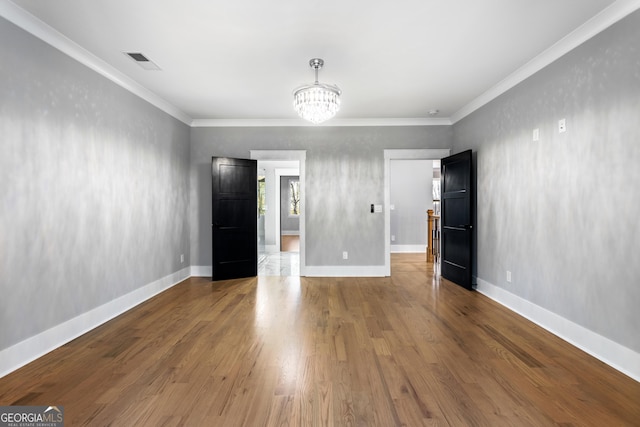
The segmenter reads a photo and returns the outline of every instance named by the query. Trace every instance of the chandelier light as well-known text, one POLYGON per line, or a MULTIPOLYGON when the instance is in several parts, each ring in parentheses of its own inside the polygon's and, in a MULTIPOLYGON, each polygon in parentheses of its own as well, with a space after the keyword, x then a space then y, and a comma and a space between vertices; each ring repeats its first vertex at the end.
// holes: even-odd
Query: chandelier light
POLYGON ((318 72, 324 64, 323 59, 315 58, 309 61, 310 67, 315 70, 315 82, 310 85, 305 85, 295 89, 293 93, 294 97, 293 106, 300 117, 315 124, 321 123, 335 116, 340 108, 340 101, 341 90, 335 85, 319 83, 318 78, 318 72))

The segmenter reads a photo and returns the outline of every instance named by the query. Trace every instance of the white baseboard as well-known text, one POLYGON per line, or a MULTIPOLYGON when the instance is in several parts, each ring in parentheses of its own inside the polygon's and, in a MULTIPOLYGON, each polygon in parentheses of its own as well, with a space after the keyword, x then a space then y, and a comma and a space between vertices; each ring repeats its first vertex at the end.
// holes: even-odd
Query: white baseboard
POLYGON ((477 283, 477 291, 533 322, 550 332, 637 381, 640 381, 640 354, 615 342, 554 313, 490 283, 478 278, 477 283))
POLYGON ((299 236, 300 234, 299 230, 283 230, 282 232, 281 230, 281 235, 292 236, 299 236))
POLYGON ((421 244, 417 245, 390 245, 390 253, 426 253, 427 247, 426 249, 426 244, 421 244))
POLYGON ((190 275, 192 277, 211 277, 212 275, 212 266, 191 266, 190 275))
POLYGON ((306 265, 304 272, 304 276, 311 277, 385 277, 385 266, 312 266, 306 265))
POLYGON ((10 347, 0 351, 0 378, 80 336, 125 312, 145 301, 188 278, 190 269, 188 267, 183 269, 148 284, 129 293, 100 306, 18 343, 10 347))

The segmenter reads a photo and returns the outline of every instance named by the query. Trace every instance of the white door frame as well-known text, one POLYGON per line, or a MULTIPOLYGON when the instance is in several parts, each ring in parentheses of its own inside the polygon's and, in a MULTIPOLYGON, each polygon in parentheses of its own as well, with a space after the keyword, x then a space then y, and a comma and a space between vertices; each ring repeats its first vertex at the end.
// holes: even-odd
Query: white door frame
POLYGON ((384 208, 385 219, 385 276, 391 276, 390 261, 390 170, 390 160, 439 160, 450 155, 451 149, 384 149, 384 201, 385 209, 384 208))

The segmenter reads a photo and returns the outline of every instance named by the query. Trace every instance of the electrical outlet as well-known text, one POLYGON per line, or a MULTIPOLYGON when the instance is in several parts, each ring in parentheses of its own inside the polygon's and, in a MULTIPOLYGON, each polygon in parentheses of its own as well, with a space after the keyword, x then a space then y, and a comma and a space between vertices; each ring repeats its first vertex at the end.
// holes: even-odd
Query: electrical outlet
POLYGON ((512 281, 512 275, 511 271, 508 271, 507 269, 506 274, 506 279, 508 283, 511 283, 512 281))
POLYGON ((535 142, 539 141, 539 128, 537 128, 533 130, 532 139, 535 142))
POLYGON ((566 132, 566 119, 563 118, 558 121, 558 131, 559 133, 563 133, 566 132))
POLYGON ((348 253, 347 251, 343 251, 343 252, 342 256, 344 260, 347 260, 348 258, 348 253))
POLYGON ((395 235, 391 235, 391 241, 395 241, 395 235))
POLYGON ((184 254, 181 254, 180 257, 180 262, 183 263, 184 263, 184 254))

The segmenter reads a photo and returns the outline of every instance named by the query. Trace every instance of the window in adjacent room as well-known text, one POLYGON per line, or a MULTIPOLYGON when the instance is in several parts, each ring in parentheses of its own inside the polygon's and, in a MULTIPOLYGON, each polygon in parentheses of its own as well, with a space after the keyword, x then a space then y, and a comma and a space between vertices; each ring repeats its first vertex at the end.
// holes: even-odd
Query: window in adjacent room
POLYGON ((259 215, 265 215, 266 209, 266 181, 265 176, 258 176, 258 207, 259 215))
POLYGON ((300 216, 300 196, 299 183, 299 179, 289 179, 289 216, 300 216))

